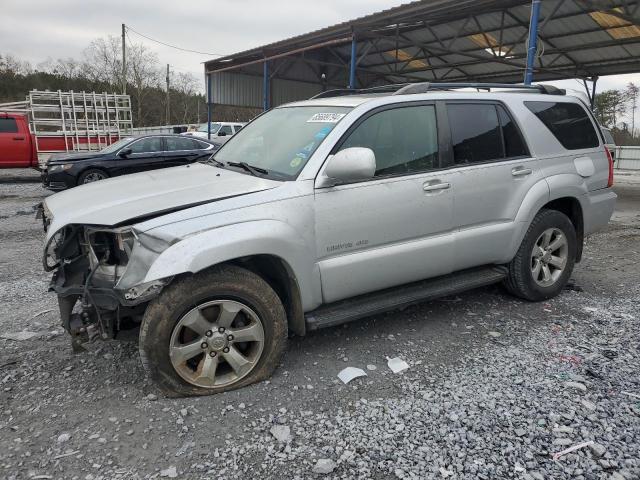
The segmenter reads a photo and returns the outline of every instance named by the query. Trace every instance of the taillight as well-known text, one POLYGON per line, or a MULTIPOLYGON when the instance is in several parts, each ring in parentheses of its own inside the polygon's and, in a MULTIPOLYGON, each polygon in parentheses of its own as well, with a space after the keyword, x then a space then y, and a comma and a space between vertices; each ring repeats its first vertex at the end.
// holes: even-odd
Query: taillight
POLYGON ((605 147, 605 151, 608 159, 609 165, 609 171, 608 182, 607 187, 612 187, 614 182, 614 164, 613 159, 611 153, 607 147, 605 147))

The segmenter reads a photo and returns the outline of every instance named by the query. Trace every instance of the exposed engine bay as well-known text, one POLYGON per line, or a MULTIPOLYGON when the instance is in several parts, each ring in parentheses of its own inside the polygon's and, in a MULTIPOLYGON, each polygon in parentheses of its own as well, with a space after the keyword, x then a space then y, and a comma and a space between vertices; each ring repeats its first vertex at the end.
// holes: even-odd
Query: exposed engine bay
MULTIPOLYGON (((44 251, 43 264, 46 271, 54 271, 49 289, 57 293, 63 326, 72 337, 72 344, 75 351, 84 351, 83 344, 100 339, 114 339, 120 331, 137 327, 140 323, 147 304, 171 279, 166 279, 143 283, 144 277, 150 266, 160 253, 169 246, 166 242, 146 234, 142 234, 127 226, 118 228, 84 225, 67 225, 51 237, 44 251)), ((49 223, 47 212, 40 209, 46 231, 49 223)))

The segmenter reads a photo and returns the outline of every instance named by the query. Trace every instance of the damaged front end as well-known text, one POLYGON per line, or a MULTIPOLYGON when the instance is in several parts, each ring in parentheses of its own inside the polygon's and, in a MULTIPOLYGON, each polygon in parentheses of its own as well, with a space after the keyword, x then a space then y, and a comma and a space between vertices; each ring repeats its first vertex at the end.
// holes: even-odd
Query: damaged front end
POLYGON ((133 328, 139 325, 147 305, 171 279, 162 279, 144 283, 144 278, 152 263, 170 245, 163 240, 137 231, 131 227, 111 228, 92 225, 67 225, 51 236, 45 247, 43 261, 45 270, 54 272, 49 288, 58 295, 62 324, 72 337, 72 344, 75 351, 82 351, 85 343, 100 339, 114 339, 120 331, 133 328))

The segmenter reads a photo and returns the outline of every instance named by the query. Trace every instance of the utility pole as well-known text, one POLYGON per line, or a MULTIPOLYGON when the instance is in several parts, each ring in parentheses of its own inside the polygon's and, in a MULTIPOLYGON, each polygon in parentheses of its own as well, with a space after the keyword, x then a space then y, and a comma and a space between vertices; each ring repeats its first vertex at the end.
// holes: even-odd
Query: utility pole
POLYGON ((170 67, 168 63, 167 65, 166 76, 166 125, 170 125, 170 67))
POLYGON ((126 81, 127 83, 126 74, 127 70, 126 65, 126 28, 124 22, 122 25, 122 84, 122 95, 126 94, 126 81))

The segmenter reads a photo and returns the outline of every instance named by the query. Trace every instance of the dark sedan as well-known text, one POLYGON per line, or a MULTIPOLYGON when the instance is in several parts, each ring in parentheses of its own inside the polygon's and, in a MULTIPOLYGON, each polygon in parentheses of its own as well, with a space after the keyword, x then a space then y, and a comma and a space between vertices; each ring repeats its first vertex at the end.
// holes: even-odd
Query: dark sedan
POLYGON ((215 144, 204 139, 197 139, 179 135, 150 135, 146 136, 123 138, 98 152, 76 152, 68 154, 55 154, 51 156, 42 175, 43 186, 52 190, 60 190, 105 179, 110 177, 187 164, 207 158, 219 147, 215 144))

